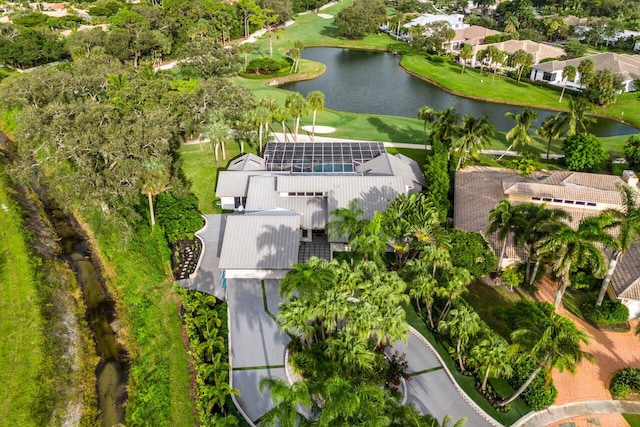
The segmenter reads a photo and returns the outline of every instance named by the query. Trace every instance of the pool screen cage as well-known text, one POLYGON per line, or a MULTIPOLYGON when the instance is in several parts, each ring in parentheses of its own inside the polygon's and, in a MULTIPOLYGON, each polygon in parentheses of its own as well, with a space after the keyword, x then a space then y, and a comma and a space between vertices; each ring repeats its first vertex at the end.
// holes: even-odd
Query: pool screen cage
POLYGON ((386 152, 383 143, 377 142, 271 142, 266 145, 263 155, 267 171, 286 171, 294 173, 354 173, 356 167, 386 152))

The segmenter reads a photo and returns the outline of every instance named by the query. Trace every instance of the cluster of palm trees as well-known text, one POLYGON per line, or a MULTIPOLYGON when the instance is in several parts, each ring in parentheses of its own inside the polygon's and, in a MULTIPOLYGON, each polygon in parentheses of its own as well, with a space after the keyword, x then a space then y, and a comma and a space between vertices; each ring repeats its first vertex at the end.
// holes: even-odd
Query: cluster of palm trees
MULTIPOLYGON (((468 114, 463 117, 452 107, 443 110, 437 111, 428 106, 424 106, 418 110, 417 117, 424 122, 423 131, 424 144, 426 148, 429 139, 441 141, 448 149, 451 154, 458 154, 457 170, 469 159, 478 160, 481 153, 490 143, 489 138, 495 134, 495 128, 493 124, 489 123, 486 116, 478 118, 468 114), (427 133, 427 127, 431 123, 431 134, 427 133)), ((547 158, 549 158, 550 150, 553 141, 565 135, 570 136, 586 132, 595 119, 589 115, 593 108, 591 103, 584 97, 570 99, 568 111, 559 112, 554 116, 547 117, 535 132, 541 137, 547 139, 547 158)), ((507 112, 506 116, 514 120, 514 127, 507 132, 506 139, 510 144, 506 151, 497 160, 501 160, 508 151, 515 147, 520 147, 521 151, 531 144, 532 136, 530 131, 538 117, 536 112, 527 107, 520 113, 507 112)))
POLYGON ((228 397, 232 394, 240 394, 237 390, 231 388, 229 381, 229 366, 227 353, 226 306, 218 302, 215 297, 204 293, 189 291, 182 288, 179 292, 184 312, 183 316, 186 330, 189 337, 189 353, 193 360, 196 378, 196 390, 198 394, 197 402, 202 425, 235 425, 235 418, 226 414, 226 404, 228 397))
POLYGON ((575 228, 571 226, 571 215, 560 209, 550 209, 545 205, 523 204, 513 205, 506 199, 500 201, 490 213, 487 234, 496 233, 499 241, 503 242, 499 264, 500 266, 504 257, 508 239, 512 238, 517 246, 526 248, 525 271, 525 281, 529 284, 534 284, 540 262, 545 261, 550 265, 558 280, 554 305, 558 308, 565 292, 571 286, 571 275, 578 269, 588 270, 596 277, 604 279, 595 305, 601 305, 620 258, 640 236, 640 210, 636 193, 628 187, 621 185, 619 189, 622 203, 619 209, 610 208, 595 216, 583 218, 575 228), (604 246, 613 251, 608 263, 603 252, 604 246))

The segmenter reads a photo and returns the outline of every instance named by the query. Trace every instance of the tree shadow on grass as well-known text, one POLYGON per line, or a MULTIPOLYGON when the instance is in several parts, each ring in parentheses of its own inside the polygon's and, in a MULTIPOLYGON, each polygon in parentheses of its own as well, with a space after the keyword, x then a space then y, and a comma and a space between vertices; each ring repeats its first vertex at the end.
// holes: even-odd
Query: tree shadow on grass
POLYGON ((368 122, 376 128, 378 132, 387 135, 388 141, 403 142, 421 142, 423 138, 422 132, 419 130, 411 129, 406 127, 394 126, 390 126, 378 118, 376 117, 368 117, 368 122))

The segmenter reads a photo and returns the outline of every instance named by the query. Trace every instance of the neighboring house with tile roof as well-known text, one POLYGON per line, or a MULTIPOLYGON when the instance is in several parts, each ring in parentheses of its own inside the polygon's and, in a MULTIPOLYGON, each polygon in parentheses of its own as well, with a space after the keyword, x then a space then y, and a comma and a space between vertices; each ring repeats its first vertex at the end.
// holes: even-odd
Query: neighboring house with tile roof
POLYGON ((444 44, 447 49, 457 51, 464 45, 470 45, 472 46, 484 44, 485 37, 500 34, 500 32, 480 26, 472 25, 468 27, 455 30, 455 36, 451 41, 444 44))
MULTIPOLYGON (((594 63, 595 71, 609 70, 614 74, 620 77, 624 86, 624 91, 627 92, 637 90, 633 81, 640 78, 640 55, 622 54, 618 54, 611 52, 606 52, 579 58, 576 58, 564 61, 552 61, 532 66, 530 77, 533 80, 544 81, 551 84, 560 85, 564 84, 562 73, 565 66, 571 65, 577 68, 584 59, 591 59, 594 63)), ((568 82, 568 87, 580 88, 581 84, 581 77, 579 71, 574 79, 568 82)))
MULTIPOLYGON (((326 251, 344 250, 346 241, 343 237, 326 237, 324 232, 334 210, 348 207, 352 200, 357 199, 365 219, 370 219, 378 211, 382 211, 400 194, 408 195, 422 190, 427 185, 417 162, 403 154, 391 155, 385 151, 383 144, 354 142, 320 143, 268 143, 262 158, 249 153, 231 161, 227 170, 220 172, 217 181, 216 194, 223 209, 233 210, 244 215, 232 215, 228 218, 262 216, 256 220, 267 224, 257 228, 235 224, 226 228, 220 259, 221 269, 228 270, 225 277, 250 277, 278 277, 286 271, 282 267, 283 259, 278 258, 282 263, 275 265, 259 263, 266 255, 261 251, 263 247, 255 247, 248 243, 234 244, 225 241, 253 241, 266 225, 277 231, 279 218, 290 226, 294 220, 289 217, 295 214, 296 249, 301 242, 312 244, 318 235, 330 248, 326 251), (245 255, 249 256, 246 261, 239 260, 245 255)), ((269 248, 285 245, 268 243, 269 248)))
POLYGON ((553 58, 558 58, 565 54, 564 50, 560 48, 542 43, 538 43, 530 40, 508 40, 503 42, 488 44, 482 44, 474 46, 473 53, 472 66, 475 66, 476 58, 479 51, 487 49, 491 44, 500 50, 505 52, 510 56, 519 50, 523 50, 529 53, 533 56, 533 63, 536 64, 546 59, 553 58))
MULTIPOLYGON (((609 208, 620 208, 622 201, 617 185, 627 185, 621 178, 615 176, 566 171, 553 171, 539 172, 529 177, 525 177, 513 170, 507 169, 475 166, 462 169, 456 173, 454 200, 454 226, 466 231, 475 231, 483 234, 495 253, 500 253, 503 244, 498 240, 497 233, 486 235, 486 231, 489 225, 489 213, 501 200, 506 198, 514 204, 526 203, 545 204, 551 208, 560 208, 572 214, 571 226, 576 227, 583 218, 594 216, 609 208)), ((631 317, 640 317, 640 252, 637 245, 633 245, 629 251, 621 258, 611 282, 610 296, 620 299, 629 308, 631 317)), ((502 267, 521 262, 526 256, 525 249, 517 246, 510 235, 502 267)), ((635 187, 636 181, 628 181, 635 187)), ((606 255, 610 256, 610 251, 606 251, 606 255)))

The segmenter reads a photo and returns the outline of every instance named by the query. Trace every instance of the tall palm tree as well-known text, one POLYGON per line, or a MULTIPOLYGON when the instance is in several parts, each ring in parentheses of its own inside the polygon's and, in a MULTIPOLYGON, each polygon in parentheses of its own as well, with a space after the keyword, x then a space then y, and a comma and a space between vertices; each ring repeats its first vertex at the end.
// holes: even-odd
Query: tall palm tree
POLYGON ((501 267, 505 255, 508 239, 513 232, 517 230, 517 226, 521 221, 521 217, 520 210, 510 203, 509 199, 503 199, 489 212, 489 226, 486 232, 487 237, 494 232, 498 232, 498 240, 503 243, 497 267, 498 271, 501 267))
POLYGON ((549 159, 550 153, 550 148, 553 140, 559 138, 563 134, 564 130, 562 120, 560 113, 559 113, 554 116, 550 116, 545 119, 542 124, 537 130, 538 135, 544 138, 548 139, 546 158, 549 159))
POLYGON ((446 319, 441 322, 438 327, 439 331, 448 333, 450 337, 456 341, 456 354, 458 361, 460 372, 464 373, 466 370, 462 354, 463 347, 469 343, 469 340, 479 334, 481 330, 481 323, 479 315, 476 312, 465 305, 459 305, 458 307, 451 310, 446 319))
POLYGON ((601 286, 596 303, 596 307, 601 305, 618 262, 630 247, 633 242, 637 241, 640 236, 640 208, 637 195, 634 190, 626 185, 620 185, 619 190, 621 194, 622 203, 620 209, 609 209, 604 212, 605 215, 609 215, 613 221, 609 227, 613 227, 617 229, 618 233, 617 238, 617 244, 613 253, 609 261, 607 272, 601 286))
POLYGON ((573 81, 575 78, 577 74, 577 69, 575 66, 571 65, 566 65, 563 69, 562 76, 563 82, 564 82, 562 91, 558 102, 562 102, 562 99, 565 92, 568 80, 569 80, 573 81))
POLYGON ((466 65, 469 60, 473 57, 473 48, 471 45, 465 44, 461 49, 459 54, 462 65, 462 69, 461 74, 464 74, 466 65))
POLYGON ((533 63, 534 59, 532 54, 527 52, 523 49, 519 49, 512 55, 512 60, 518 69, 518 82, 522 81, 521 80, 521 76, 523 72, 526 67, 530 67, 533 63))
POLYGON ((226 154, 225 145, 229 138, 230 128, 223 119, 223 118, 214 113, 209 117, 209 123, 205 126, 203 134, 210 140, 210 148, 212 144, 214 148, 214 156, 216 163, 219 161, 219 149, 222 148, 222 156, 223 160, 226 160, 226 154))
POLYGON ((459 298, 467 291, 467 286, 472 282, 473 278, 467 269, 457 267, 453 267, 441 271, 439 275, 441 287, 439 290, 439 296, 447 300, 439 316, 434 325, 437 330, 441 321, 446 318, 452 306, 452 303, 459 298))
POLYGON ((485 394, 489 376, 509 378, 512 373, 512 365, 513 359, 508 350, 508 345, 506 341, 495 334, 491 333, 486 335, 471 351, 472 359, 474 363, 480 370, 480 372, 484 371, 483 378, 481 385, 481 391, 485 394))
POLYGON ((614 246, 614 238, 605 231, 604 227, 610 223, 603 217, 589 217, 582 220, 576 230, 564 223, 549 223, 543 228, 547 235, 539 241, 538 255, 551 259, 553 271, 559 279, 554 304, 557 310, 566 290, 571 285, 570 276, 572 268, 589 268, 593 273, 595 277, 602 277, 606 269, 606 262, 604 256, 595 243, 602 243, 614 246))
POLYGON ((282 380, 269 377, 265 377, 260 381, 259 388, 261 394, 269 389, 274 406, 260 418, 259 426, 266 426, 296 427, 308 420, 298 412, 298 406, 311 407, 311 395, 306 382, 302 381, 295 383, 291 386, 282 380))
POLYGON ((542 317, 535 316, 526 324, 512 333, 513 350, 526 352, 528 356, 536 362, 537 366, 530 376, 516 391, 512 396, 499 403, 500 406, 505 406, 514 400, 524 392, 542 369, 549 372, 553 369, 557 369, 561 372, 566 368, 569 372, 574 373, 578 364, 584 359, 593 361, 593 356, 581 349, 581 343, 588 344, 589 338, 586 333, 578 329, 572 321, 556 313, 551 305, 547 303, 537 303, 544 314, 542 317))
POLYGON ((489 45, 485 52, 486 58, 488 58, 493 69, 492 83, 494 81, 496 73, 498 68, 505 60, 507 56, 506 52, 501 50, 494 45, 489 45))
POLYGON ((285 106, 280 105, 276 105, 272 111, 273 119, 281 123, 284 142, 287 142, 287 137, 285 121, 286 121, 290 114, 289 109, 285 106))
POLYGON ((479 119, 466 113, 460 128, 461 136, 453 142, 451 149, 459 152, 459 159, 455 170, 458 171, 462 163, 468 156, 478 161, 481 151, 489 145, 489 141, 488 137, 495 134, 495 128, 493 124, 489 123, 486 114, 479 119))
POLYGON ((505 115, 510 118, 515 122, 515 126, 507 132, 506 137, 507 141, 511 142, 511 144, 503 154, 498 159, 498 161, 502 159, 511 148, 519 145, 523 146, 528 145, 531 141, 531 136, 528 131, 534 121, 538 118, 538 114, 533 110, 528 107, 520 114, 515 114, 511 112, 507 112, 505 115))
POLYGON ((311 110, 313 114, 312 125, 312 142, 315 138, 315 132, 316 116, 317 112, 323 112, 325 104, 325 100, 324 93, 320 91, 310 91, 307 96, 307 101, 311 110))
POLYGON ((561 209, 549 209, 544 203, 540 205, 528 204, 521 204, 516 207, 520 219, 516 225, 517 231, 513 234, 516 238, 516 243, 520 246, 526 245, 528 250, 525 273, 525 281, 530 285, 534 284, 539 267, 540 259, 536 256, 538 241, 546 235, 545 230, 549 228, 549 223, 556 223, 565 220, 571 221, 571 216, 568 212, 561 209), (530 271, 531 263, 535 259, 533 272, 530 271))
POLYGON ((432 122, 436 118, 437 114, 436 110, 429 106, 425 105, 418 110, 417 114, 417 118, 423 121, 423 137, 425 148, 426 151, 427 143, 427 123, 432 122))
POLYGON ((326 228, 329 235, 335 238, 345 237, 349 241, 352 235, 360 234, 366 225, 363 218, 364 212, 359 207, 359 199, 354 199, 348 203, 348 207, 335 209, 331 213, 332 220, 327 224, 326 228))
POLYGON ((440 141, 449 149, 458 132, 460 119, 461 117, 454 107, 438 111, 437 119, 432 128, 431 138, 440 141))
POLYGON ((584 133, 588 131, 588 127, 596 120, 589 113, 593 110, 593 106, 585 97, 579 97, 576 99, 571 98, 569 102, 569 110, 560 113, 562 127, 566 132, 566 136, 573 136, 579 133, 584 133))
POLYGON ((264 129, 272 119, 272 115, 270 110, 262 106, 258 106, 253 110, 252 115, 253 121, 258 124, 259 128, 258 136, 259 138, 259 153, 262 153, 264 129))
POLYGON ((297 92, 293 92, 287 96, 285 101, 285 105, 294 117, 294 141, 297 141, 297 138, 301 116, 308 112, 309 106, 305 98, 301 94, 297 92))
POLYGON ((591 77, 595 70, 595 63, 589 58, 585 58, 578 64, 577 70, 580 74, 580 78, 581 88, 589 84, 591 77))
POLYGON ((156 157, 151 157, 142 163, 142 171, 140 176, 142 181, 140 192, 143 194, 147 195, 148 199, 151 223, 152 227, 155 225, 155 218, 153 204, 153 197, 165 191, 170 181, 170 174, 168 166, 156 157))

